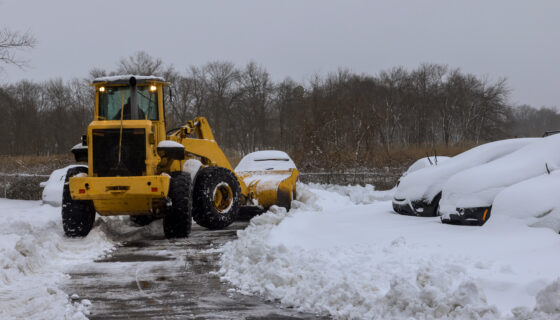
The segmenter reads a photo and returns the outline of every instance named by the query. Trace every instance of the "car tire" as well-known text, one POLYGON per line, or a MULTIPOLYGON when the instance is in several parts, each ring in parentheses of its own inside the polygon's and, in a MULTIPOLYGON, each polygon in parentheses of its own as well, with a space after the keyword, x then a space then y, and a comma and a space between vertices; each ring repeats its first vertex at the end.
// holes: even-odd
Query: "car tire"
POLYGON ((439 203, 441 199, 442 196, 442 192, 439 192, 432 200, 428 206, 426 208, 422 214, 418 216, 429 217, 434 217, 438 216, 439 207, 439 203))
POLYGON ((194 187, 193 196, 194 205, 193 212, 193 217, 197 224, 212 230, 222 229, 228 226, 237 219, 239 212, 241 201, 241 191, 239 183, 236 176, 232 171, 222 167, 205 167, 198 172, 194 187))
POLYGON ((89 200, 73 200, 70 193, 69 186, 69 178, 70 178, 80 173, 87 173, 87 167, 75 167, 68 169, 65 179, 62 198, 62 221, 64 233, 68 237, 83 237, 87 236, 93 227, 95 219, 95 211, 93 201, 89 200))
POLYGON ((171 206, 166 208, 163 219, 163 225, 164 233, 166 238, 181 238, 188 237, 191 231, 192 225, 192 197, 191 199, 192 189, 190 174, 183 172, 172 172, 171 177, 170 185, 168 197, 171 201, 171 206))

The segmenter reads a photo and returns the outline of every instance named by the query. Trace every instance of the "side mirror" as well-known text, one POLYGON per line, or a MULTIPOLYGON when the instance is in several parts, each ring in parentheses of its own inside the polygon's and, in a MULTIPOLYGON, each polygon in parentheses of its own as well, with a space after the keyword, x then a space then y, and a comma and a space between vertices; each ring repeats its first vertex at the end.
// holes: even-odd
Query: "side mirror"
POLYGON ((85 146, 81 143, 79 143, 74 146, 71 150, 71 151, 74 155, 76 162, 88 162, 88 149, 87 145, 85 146))
POLYGON ((172 160, 185 160, 185 147, 181 144, 174 141, 168 140, 164 140, 158 143, 157 152, 160 157, 165 158, 172 160))

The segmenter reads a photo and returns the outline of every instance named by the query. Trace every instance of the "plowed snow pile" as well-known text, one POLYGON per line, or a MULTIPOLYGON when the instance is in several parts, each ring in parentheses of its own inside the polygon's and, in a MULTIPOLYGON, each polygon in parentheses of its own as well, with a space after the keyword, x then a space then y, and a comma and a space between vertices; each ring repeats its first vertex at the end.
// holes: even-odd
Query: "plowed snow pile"
POLYGON ((371 188, 307 185, 299 184, 297 198, 290 213, 277 209, 254 218, 246 229, 238 232, 240 238, 225 245, 220 262, 222 279, 229 281, 242 292, 261 295, 299 309, 324 314, 343 319, 494 319, 498 318, 537 319, 560 319, 560 236, 548 228, 531 228, 521 219, 513 219, 497 214, 483 227, 471 227, 444 225, 436 218, 419 218, 394 214, 386 193, 377 193, 371 188))
POLYGON ((99 228, 95 228, 85 239, 68 239, 63 236, 60 208, 43 205, 38 201, 24 201, 0 199, 0 215, 2 222, 0 226, 0 319, 84 319, 90 301, 77 299, 72 300, 57 285, 68 276, 63 272, 74 264, 86 263, 111 250, 115 246, 99 228))

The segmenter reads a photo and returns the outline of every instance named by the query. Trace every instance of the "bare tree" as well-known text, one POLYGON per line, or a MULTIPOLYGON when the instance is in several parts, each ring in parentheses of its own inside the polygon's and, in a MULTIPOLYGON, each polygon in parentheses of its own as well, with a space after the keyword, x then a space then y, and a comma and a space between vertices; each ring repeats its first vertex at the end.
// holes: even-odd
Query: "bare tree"
POLYGON ((28 32, 24 32, 12 31, 6 28, 0 30, 0 62, 4 64, 9 64, 17 66, 23 68, 27 63, 27 61, 19 59, 16 56, 15 51, 34 47, 36 43, 35 38, 28 32))
POLYGON ((89 76, 90 80, 92 80, 96 78, 101 77, 107 76, 107 71, 101 68, 94 68, 89 71, 89 76))
POLYGON ((152 75, 161 75, 164 71, 164 66, 163 61, 159 58, 154 58, 144 51, 140 51, 126 58, 121 58, 118 64, 116 72, 120 74, 152 75))
MULTIPOLYGON (((278 149, 287 151, 303 170, 349 171, 349 169, 401 165, 437 148, 454 148, 514 136, 541 135, 543 130, 560 129, 560 113, 554 108, 535 109, 529 106, 514 108, 507 103, 508 92, 505 80, 492 81, 442 65, 423 65, 411 71, 401 67, 382 72, 375 76, 359 74, 343 69, 325 76, 318 75, 303 84, 289 79, 275 84, 265 68, 252 63, 239 67, 229 62, 212 62, 202 66, 192 66, 180 75, 157 59, 142 52, 121 60, 119 72, 161 75, 170 81, 173 76, 174 94, 173 104, 169 99, 169 94, 164 94, 166 108, 169 112, 169 126, 175 127, 196 116, 205 116, 211 121, 216 139, 227 154, 234 159, 242 153, 265 149, 278 149)), ((11 85, 0 85, 0 110, 4 116, 0 120, 0 154, 41 154, 64 153, 79 140, 92 116, 93 108, 93 93, 87 79, 65 82, 59 79, 38 83, 22 81, 11 85)), ((90 77, 115 74, 101 69, 95 69, 90 72, 90 77)))

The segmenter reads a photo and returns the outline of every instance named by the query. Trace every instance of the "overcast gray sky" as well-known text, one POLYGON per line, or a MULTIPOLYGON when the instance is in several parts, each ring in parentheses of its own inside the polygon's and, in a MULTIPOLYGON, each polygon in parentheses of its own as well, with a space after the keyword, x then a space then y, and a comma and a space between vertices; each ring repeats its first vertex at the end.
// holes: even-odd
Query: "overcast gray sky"
POLYGON ((0 0, 0 27, 33 32, 38 41, 37 47, 19 56, 31 60, 30 67, 24 71, 8 66, 0 76, 2 82, 24 79, 43 80, 56 77, 67 79, 86 76, 93 67, 112 69, 120 58, 141 50, 172 64, 181 72, 191 65, 199 65, 216 60, 226 60, 242 65, 252 60, 265 67, 276 81, 289 76, 298 81, 306 80, 316 73, 326 73, 345 66, 354 72, 372 74, 397 66, 404 66, 411 69, 425 62, 443 64, 495 80, 505 76, 512 90, 511 103, 539 106, 560 106, 560 90, 558 78, 560 71, 560 1, 523 1, 513 0, 453 1, 449 0, 415 1, 197 1, 153 1, 0 0))

